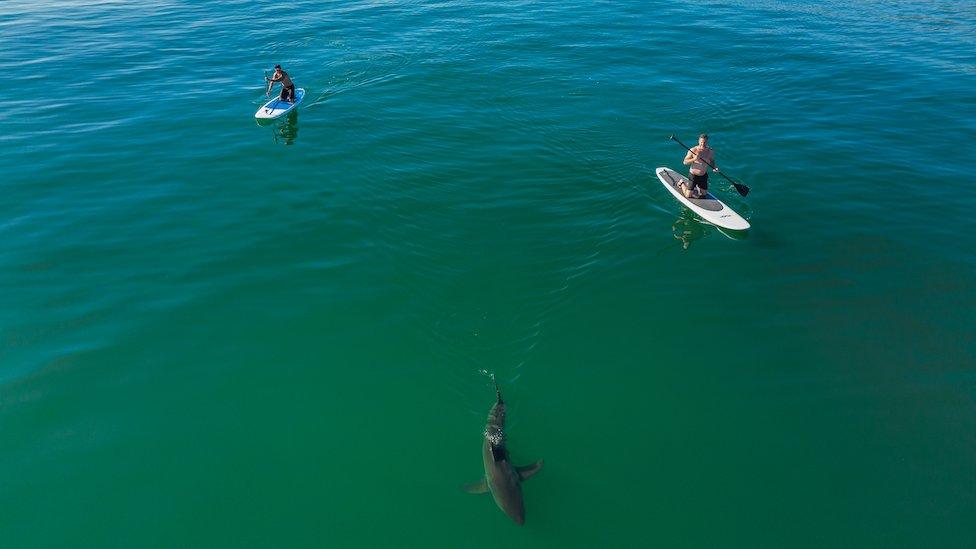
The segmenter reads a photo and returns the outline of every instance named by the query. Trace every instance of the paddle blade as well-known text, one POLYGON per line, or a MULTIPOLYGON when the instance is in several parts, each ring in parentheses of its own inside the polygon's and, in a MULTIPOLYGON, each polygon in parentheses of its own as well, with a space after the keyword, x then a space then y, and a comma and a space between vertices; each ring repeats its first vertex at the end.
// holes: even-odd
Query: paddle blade
POLYGON ((736 190, 740 195, 744 197, 747 196, 750 190, 747 186, 737 183, 733 183, 733 185, 736 190))

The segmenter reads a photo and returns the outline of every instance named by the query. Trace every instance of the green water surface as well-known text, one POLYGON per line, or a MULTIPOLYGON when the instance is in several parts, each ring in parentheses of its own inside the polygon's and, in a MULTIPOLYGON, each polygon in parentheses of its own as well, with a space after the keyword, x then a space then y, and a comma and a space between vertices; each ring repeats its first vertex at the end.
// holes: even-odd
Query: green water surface
POLYGON ((972 169, 976 164, 976 10, 971 2, 519 2, 8 1, 0 3, 0 67, 3 73, 0 149, 0 547, 966 547, 976 545, 976 247, 972 169), (711 190, 754 225, 746 234, 725 235, 682 208, 652 175, 658 165, 679 169, 684 152, 668 135, 690 142, 708 131, 720 168, 753 189, 744 199, 714 176, 711 190), (524 485, 527 524, 517 527, 486 497, 459 490, 481 475, 481 430, 494 397, 489 375, 495 374, 508 403, 509 448, 517 464, 545 459, 544 469, 524 485), (252 115, 265 101, 263 72, 280 62, 308 95, 294 116, 258 126, 252 115))

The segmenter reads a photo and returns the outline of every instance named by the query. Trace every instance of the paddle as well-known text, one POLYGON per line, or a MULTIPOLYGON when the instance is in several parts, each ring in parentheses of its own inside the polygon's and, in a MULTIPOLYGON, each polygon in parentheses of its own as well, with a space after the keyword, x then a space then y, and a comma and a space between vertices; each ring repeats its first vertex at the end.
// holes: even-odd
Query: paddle
MULTIPOLYGON (((736 191, 743 197, 747 196, 750 190, 748 186, 736 182, 731 179, 722 172, 717 170, 713 164, 703 159, 700 159, 715 170, 733 185, 736 191)), ((674 141, 690 152, 692 150, 679 140, 672 135, 668 138, 674 141)))
MULTIPOLYGON (((266 97, 270 97, 270 92, 275 81, 269 79, 267 75, 267 71, 265 69, 264 73, 266 81, 268 81, 268 87, 266 91, 266 97)), ((265 110, 266 113, 269 113, 276 108, 280 100, 280 96, 271 107, 266 107, 265 110)))

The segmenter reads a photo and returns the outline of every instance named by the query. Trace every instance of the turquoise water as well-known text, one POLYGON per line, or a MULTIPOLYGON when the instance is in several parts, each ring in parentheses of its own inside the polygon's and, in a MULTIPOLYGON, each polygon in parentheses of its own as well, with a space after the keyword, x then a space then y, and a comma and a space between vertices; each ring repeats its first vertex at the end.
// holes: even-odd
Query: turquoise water
POLYGON ((0 115, 0 542, 1 546, 658 547, 972 546, 976 541, 976 246, 972 170, 976 165, 976 6, 971 2, 438 2, 7 2, 0 3, 0 65, 5 108, 0 115), (668 135, 690 142, 709 131, 720 168, 753 189, 745 199, 713 176, 712 190, 754 225, 748 233, 726 235, 684 211, 652 175, 657 166, 679 167, 684 152, 668 135), (545 468, 525 484, 526 525, 518 528, 487 497, 464 494, 458 487, 479 477, 482 428, 494 396, 488 374, 495 373, 509 404, 509 447, 517 463, 546 459, 545 468), (252 115, 265 101, 263 74, 279 62, 309 94, 294 116, 260 127, 252 115))

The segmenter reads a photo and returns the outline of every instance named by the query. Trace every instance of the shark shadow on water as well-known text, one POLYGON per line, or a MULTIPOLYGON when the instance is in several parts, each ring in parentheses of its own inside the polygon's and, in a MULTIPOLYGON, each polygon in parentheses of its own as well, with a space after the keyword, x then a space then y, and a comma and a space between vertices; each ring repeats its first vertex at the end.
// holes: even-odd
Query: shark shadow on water
POLYGON ((496 382, 495 381, 496 400, 489 413, 484 434, 484 441, 482 450, 485 473, 483 480, 462 487, 466 492, 478 494, 490 491, 496 503, 513 521, 520 525, 524 524, 524 506, 521 488, 521 482, 530 477, 540 470, 543 464, 542 459, 531 465, 517 467, 512 464, 505 443, 504 427, 505 417, 505 405, 496 382))

